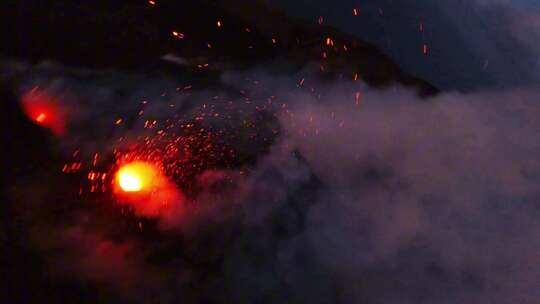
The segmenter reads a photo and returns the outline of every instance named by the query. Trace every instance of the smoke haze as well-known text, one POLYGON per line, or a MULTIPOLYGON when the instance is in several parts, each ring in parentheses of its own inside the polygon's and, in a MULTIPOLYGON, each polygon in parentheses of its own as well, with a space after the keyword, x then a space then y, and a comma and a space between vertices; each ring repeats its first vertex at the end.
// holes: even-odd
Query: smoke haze
POLYGON ((189 80, 122 73, 118 71, 82 71, 54 65, 28 66, 20 73, 18 87, 22 93, 38 85, 39 90, 57 98, 66 112, 66 133, 54 139, 57 154, 70 155, 77 148, 86 159, 98 152, 103 166, 110 162, 113 149, 165 129, 167 119, 192 121, 201 116, 201 107, 214 111, 198 123, 204 128, 224 131, 223 142, 250 161, 229 166, 211 166, 193 178, 194 193, 177 185, 182 198, 160 210, 156 216, 139 216, 105 195, 66 199, 53 185, 76 185, 65 176, 51 173, 48 180, 36 177, 23 182, 30 193, 16 189, 11 192, 12 200, 26 209, 24 217, 31 218, 31 244, 46 256, 46 266, 59 278, 72 278, 103 289, 100 299, 114 299, 118 302, 202 303, 534 303, 538 300, 540 231, 540 110, 537 104, 540 91, 535 89, 442 94, 420 99, 415 93, 399 87, 374 90, 359 82, 328 83, 306 77, 307 72, 292 76, 278 76, 261 70, 223 73, 218 87, 189 87, 189 80), (62 217, 44 212, 43 208, 60 208, 62 217), (145 120, 157 120, 157 128, 144 128, 145 120), (254 133, 250 138, 228 135, 254 133), (113 127, 120 117, 124 123, 113 127), (61 196, 66 202, 54 201, 61 196))

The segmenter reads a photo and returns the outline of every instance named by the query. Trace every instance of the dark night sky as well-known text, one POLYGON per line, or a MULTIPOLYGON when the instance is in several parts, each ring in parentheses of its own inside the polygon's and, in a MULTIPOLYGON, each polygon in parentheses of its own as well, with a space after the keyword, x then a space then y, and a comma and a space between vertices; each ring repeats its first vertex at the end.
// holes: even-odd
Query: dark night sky
POLYGON ((442 89, 456 89, 463 90, 487 87, 511 87, 528 85, 538 81, 540 74, 539 59, 540 7, 539 2, 526 0, 512 1, 482 1, 382 0, 345 0, 341 1, 301 0, 297 1, 279 0, 267 1, 282 8, 290 15, 316 21, 319 16, 324 16, 325 23, 335 26, 370 42, 382 49, 407 70, 431 82, 442 89), (430 53, 427 58, 422 55, 422 47, 425 42, 429 47, 430 53), (357 18, 352 16, 352 8, 360 8, 360 14, 357 18), (421 21, 424 25, 424 33, 418 32, 421 21))

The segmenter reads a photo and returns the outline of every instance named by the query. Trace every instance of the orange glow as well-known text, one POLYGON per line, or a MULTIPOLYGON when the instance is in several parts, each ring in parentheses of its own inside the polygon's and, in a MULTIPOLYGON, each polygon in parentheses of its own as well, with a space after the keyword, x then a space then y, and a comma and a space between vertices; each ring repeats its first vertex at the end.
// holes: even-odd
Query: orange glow
POLYGON ((59 101, 54 97, 35 89, 23 95, 21 99, 21 105, 27 117, 36 123, 50 130, 57 135, 62 135, 65 130, 65 125, 63 117, 63 113, 61 110, 59 101))
POLYGON ((119 183, 122 189, 127 192, 136 192, 141 190, 142 188, 142 180, 140 176, 136 173, 134 172, 126 172, 126 170, 123 170, 125 171, 119 173, 119 183))
POLYGON ((326 40, 326 45, 330 46, 334 46, 334 41, 329 37, 327 37, 326 40))
POLYGON ((35 118, 35 121, 39 123, 43 123, 44 122, 46 118, 46 114, 42 112, 35 118))
POLYGON ((122 164, 116 173, 114 180, 114 188, 120 202, 131 206, 137 215, 144 216, 155 216, 171 208, 180 208, 179 205, 182 201, 182 195, 178 188, 168 180, 158 165, 150 162, 140 161, 135 161, 122 164))
POLYGON ((134 162, 123 166, 119 169, 116 176, 116 180, 119 187, 125 192, 130 192, 149 191, 153 190, 153 187, 157 186, 159 182, 159 172, 157 168, 151 164, 143 162, 134 162))
POLYGON ((175 37, 179 39, 183 39, 184 38, 184 34, 180 32, 176 31, 172 31, 172 35, 175 37))

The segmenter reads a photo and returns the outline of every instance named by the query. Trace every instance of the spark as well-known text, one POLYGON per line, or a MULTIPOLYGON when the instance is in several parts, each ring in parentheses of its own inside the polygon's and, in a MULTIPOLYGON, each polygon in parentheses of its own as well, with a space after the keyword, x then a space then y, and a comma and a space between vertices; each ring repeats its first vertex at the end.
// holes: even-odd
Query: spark
POLYGON ((184 38, 184 34, 180 32, 174 31, 172 31, 172 35, 175 37, 179 39, 183 39, 184 38))
POLYGON ((35 119, 35 121, 39 123, 43 123, 45 121, 47 117, 45 113, 41 112, 35 119))
POLYGON ((326 40, 326 45, 329 46, 334 46, 334 42, 331 37, 327 37, 326 40))

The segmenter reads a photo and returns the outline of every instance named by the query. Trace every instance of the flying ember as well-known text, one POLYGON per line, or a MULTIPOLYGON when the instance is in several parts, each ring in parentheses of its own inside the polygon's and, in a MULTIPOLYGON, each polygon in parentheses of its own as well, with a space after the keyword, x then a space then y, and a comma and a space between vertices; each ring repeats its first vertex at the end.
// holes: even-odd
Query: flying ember
POLYGON ((46 120, 47 116, 45 113, 41 112, 35 119, 35 121, 39 123, 43 123, 46 120))

